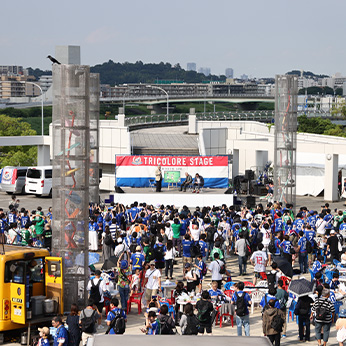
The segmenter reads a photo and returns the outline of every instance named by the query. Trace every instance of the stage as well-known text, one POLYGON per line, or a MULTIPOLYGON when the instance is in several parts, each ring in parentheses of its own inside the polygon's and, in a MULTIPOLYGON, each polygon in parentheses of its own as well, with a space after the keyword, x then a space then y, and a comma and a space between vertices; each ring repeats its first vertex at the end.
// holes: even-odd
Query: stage
POLYGON ((136 201, 140 204, 144 202, 156 206, 157 204, 170 205, 174 205, 177 207, 181 207, 185 205, 190 208, 209 206, 220 206, 225 203, 228 206, 233 205, 233 194, 223 194, 227 189, 214 189, 206 188, 198 194, 191 191, 182 192, 177 188, 163 188, 161 193, 156 192, 150 188, 127 188, 125 187, 121 189, 126 193, 113 193, 115 203, 120 203, 125 205, 129 205, 136 201))

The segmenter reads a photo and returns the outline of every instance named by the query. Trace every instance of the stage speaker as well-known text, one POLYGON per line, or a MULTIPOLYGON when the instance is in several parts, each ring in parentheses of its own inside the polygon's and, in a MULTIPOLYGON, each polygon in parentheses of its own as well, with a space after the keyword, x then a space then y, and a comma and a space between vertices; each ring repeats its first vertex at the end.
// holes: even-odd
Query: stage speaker
POLYGON ((232 194, 233 192, 233 191, 232 187, 228 188, 224 193, 225 194, 232 194))
POLYGON ((256 205, 256 200, 255 196, 247 196, 246 199, 246 205, 250 207, 250 208, 254 208, 256 205))
POLYGON ((115 192, 118 193, 125 193, 120 187, 116 186, 115 187, 115 192))
POLYGON ((251 170, 246 170, 245 173, 245 179, 248 180, 253 180, 254 178, 254 172, 251 170))

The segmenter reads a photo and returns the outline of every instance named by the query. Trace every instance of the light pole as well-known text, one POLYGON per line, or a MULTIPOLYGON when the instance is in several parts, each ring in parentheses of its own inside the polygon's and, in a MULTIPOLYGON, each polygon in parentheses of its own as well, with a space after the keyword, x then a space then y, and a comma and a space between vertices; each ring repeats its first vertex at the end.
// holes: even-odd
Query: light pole
POLYGON ((167 112, 166 114, 167 120, 168 122, 169 116, 169 96, 166 90, 160 87, 151 85, 148 85, 145 87, 150 88, 158 89, 160 90, 166 94, 167 98, 167 112))
POLYGON ((44 119, 43 102, 43 91, 40 85, 36 83, 28 81, 21 81, 21 83, 24 83, 31 84, 39 88, 41 93, 41 133, 43 137, 44 135, 44 119))

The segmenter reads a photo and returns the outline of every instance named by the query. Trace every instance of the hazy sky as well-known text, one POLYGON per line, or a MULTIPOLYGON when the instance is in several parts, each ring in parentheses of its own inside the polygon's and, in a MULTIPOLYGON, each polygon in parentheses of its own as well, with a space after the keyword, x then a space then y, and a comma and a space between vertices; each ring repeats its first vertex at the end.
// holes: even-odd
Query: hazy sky
POLYGON ((232 67, 237 78, 243 73, 256 77, 270 77, 295 69, 309 70, 315 73, 332 74, 339 72, 346 76, 345 54, 346 0, 237 0, 177 0, 173 1, 157 0, 129 0, 125 1, 107 0, 72 0, 48 1, 38 0, 28 1, 3 1, 1 5, 0 65, 22 65, 26 67, 38 67, 42 69, 50 69, 51 65, 46 56, 50 54, 54 55, 56 45, 81 45, 82 64, 94 65, 110 60, 117 62, 169 62, 173 64, 179 63, 186 69, 186 62, 195 62, 198 67, 210 67, 213 74, 224 74, 225 68, 232 67))

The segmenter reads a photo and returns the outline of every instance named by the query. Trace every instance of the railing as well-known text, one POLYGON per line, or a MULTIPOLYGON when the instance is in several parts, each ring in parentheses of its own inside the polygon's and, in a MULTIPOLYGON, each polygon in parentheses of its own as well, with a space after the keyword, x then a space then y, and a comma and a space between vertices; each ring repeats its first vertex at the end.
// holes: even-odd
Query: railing
MULTIPOLYGON (((202 121, 250 121, 269 122, 273 122, 275 116, 274 111, 245 111, 241 112, 216 112, 196 113, 197 120, 202 121)), ((167 114, 153 115, 131 116, 125 117, 125 125, 130 127, 143 126, 153 124, 157 124, 178 125, 188 123, 189 113, 180 113, 178 114, 173 114, 165 115, 167 114)), ((321 117, 333 119, 344 119, 343 117, 335 116, 325 111, 321 111, 311 111, 307 112, 307 117, 321 117)), ((304 114, 304 111, 298 111, 298 116, 304 114)))

